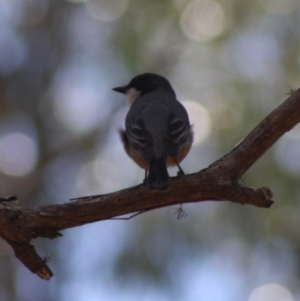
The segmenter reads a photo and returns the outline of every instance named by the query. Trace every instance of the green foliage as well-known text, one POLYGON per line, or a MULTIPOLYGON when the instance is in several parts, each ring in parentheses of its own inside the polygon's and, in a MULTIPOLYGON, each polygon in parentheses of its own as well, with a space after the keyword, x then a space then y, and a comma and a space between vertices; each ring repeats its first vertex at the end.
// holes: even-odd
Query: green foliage
MULTIPOLYGON (((140 183, 144 174, 126 156, 118 139, 117 128, 123 125, 127 109, 124 99, 110 91, 113 87, 124 84, 134 75, 148 71, 159 73, 169 78, 175 89, 179 99, 192 101, 197 108, 193 122, 200 137, 182 166, 186 173, 198 171, 229 151, 284 99, 290 88, 299 88, 299 3, 295 0, 220 1, 206 0, 132 1, 76 0, 71 1, 25 0, 8 1, 2 0, 0 6, 0 195, 18 195, 21 207, 26 207, 62 203, 75 196, 106 193, 140 183), (210 123, 197 114, 204 111, 210 123)), ((64 237, 52 242, 38 242, 41 249, 50 254, 55 277, 50 283, 43 283, 18 263, 4 243, 0 242, 0 300, 101 300, 94 296, 108 300, 246 300, 260 286, 276 283, 281 290, 294 296, 295 300, 299 294, 300 259, 299 218, 300 133, 298 127, 286 135, 253 166, 243 179, 251 187, 269 186, 274 193, 275 205, 270 209, 261 209, 229 203, 210 202, 183 206, 188 216, 178 222, 171 207, 144 214, 128 222, 109 222, 65 231, 64 237)), ((274 294, 274 287, 268 286, 269 291, 274 294)))

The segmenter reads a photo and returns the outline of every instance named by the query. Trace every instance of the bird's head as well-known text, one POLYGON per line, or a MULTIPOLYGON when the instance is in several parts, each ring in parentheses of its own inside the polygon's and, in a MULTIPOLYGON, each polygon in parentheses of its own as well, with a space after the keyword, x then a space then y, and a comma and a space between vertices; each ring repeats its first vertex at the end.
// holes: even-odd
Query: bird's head
POLYGON ((175 95, 175 93, 172 88, 172 87, 167 79, 159 75, 151 73, 144 73, 133 78, 127 85, 119 87, 113 88, 112 90, 126 95, 128 99, 129 104, 132 105, 137 98, 141 95, 151 92, 160 90, 167 91, 175 95))

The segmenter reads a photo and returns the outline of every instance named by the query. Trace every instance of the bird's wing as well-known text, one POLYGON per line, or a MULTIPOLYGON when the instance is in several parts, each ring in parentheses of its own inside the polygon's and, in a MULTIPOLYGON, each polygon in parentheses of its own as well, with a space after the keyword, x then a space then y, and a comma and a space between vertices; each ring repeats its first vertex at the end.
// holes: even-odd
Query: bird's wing
POLYGON ((130 146, 135 150, 139 152, 146 161, 149 161, 153 154, 153 140, 150 133, 145 126, 139 110, 135 112, 129 112, 129 113, 126 119, 126 132, 130 146))
POLYGON ((176 156, 184 144, 185 145, 191 138, 191 125, 190 125, 187 113, 184 107, 177 101, 173 104, 173 108, 170 112, 168 119, 167 127, 165 133, 165 138, 167 149, 168 155, 172 157, 176 157, 176 156))

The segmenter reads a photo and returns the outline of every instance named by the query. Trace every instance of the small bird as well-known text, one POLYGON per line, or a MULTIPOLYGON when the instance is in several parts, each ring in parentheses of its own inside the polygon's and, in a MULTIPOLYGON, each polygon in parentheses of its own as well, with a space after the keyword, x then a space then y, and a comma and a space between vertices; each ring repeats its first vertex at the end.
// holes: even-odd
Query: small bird
POLYGON ((138 165, 145 170, 145 178, 144 182, 148 183, 149 190, 163 190, 168 188, 169 175, 166 167, 178 165, 179 171, 179 175, 184 173, 179 164, 186 156, 190 150, 193 142, 193 131, 189 121, 188 115, 186 110, 183 106, 176 98, 175 92, 167 79, 159 75, 151 73, 145 73, 135 77, 125 86, 113 88, 112 90, 126 95, 130 108, 126 117, 125 124, 125 129, 120 129, 119 133, 126 152, 131 159, 138 165))

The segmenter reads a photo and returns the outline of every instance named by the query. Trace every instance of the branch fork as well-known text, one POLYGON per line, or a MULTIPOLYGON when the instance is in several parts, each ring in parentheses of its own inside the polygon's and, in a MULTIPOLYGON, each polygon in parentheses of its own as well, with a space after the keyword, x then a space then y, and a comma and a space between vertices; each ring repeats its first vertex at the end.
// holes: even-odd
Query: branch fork
POLYGON ((141 185, 104 195, 79 198, 64 204, 39 207, 34 209, 24 209, 10 205, 8 198, 0 198, 0 235, 13 249, 17 258, 34 273, 42 279, 49 280, 53 275, 47 264, 47 258, 41 258, 36 252, 34 246, 30 244, 33 239, 39 237, 44 237, 53 239, 62 235, 58 231, 102 220, 111 219, 128 214, 141 213, 162 207, 179 204, 211 200, 218 201, 229 201, 242 204, 249 204, 263 208, 268 208, 273 204, 272 193, 269 188, 264 187, 257 189, 244 186, 240 182, 241 177, 281 136, 300 122, 300 88, 289 96, 287 100, 278 107, 261 122, 257 127, 230 152, 207 168, 193 174, 171 178, 168 191, 149 192, 146 185, 141 185))

